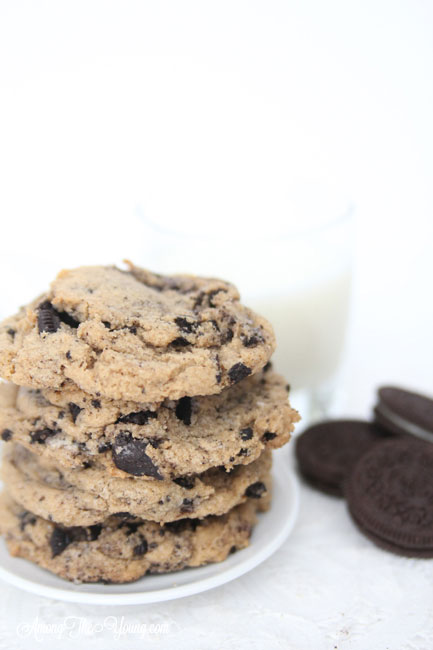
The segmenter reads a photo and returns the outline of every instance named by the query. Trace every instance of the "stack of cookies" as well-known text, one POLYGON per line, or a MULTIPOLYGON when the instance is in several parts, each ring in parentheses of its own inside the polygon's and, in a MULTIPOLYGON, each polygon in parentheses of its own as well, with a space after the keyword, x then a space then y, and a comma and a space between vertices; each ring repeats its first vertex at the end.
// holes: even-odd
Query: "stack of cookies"
POLYGON ((287 443, 299 414, 290 407, 284 380, 272 371, 269 361, 275 345, 271 325, 240 303, 237 290, 227 282, 190 276, 162 277, 128 263, 127 271, 112 267, 85 267, 59 273, 49 291, 0 325, 0 375, 8 381, 0 384, 0 432, 4 442, 2 474, 4 484, 0 524, 11 554, 29 559, 64 578, 79 582, 129 582, 149 573, 162 573, 224 560, 229 553, 247 546, 257 511, 269 507, 271 451, 287 443))

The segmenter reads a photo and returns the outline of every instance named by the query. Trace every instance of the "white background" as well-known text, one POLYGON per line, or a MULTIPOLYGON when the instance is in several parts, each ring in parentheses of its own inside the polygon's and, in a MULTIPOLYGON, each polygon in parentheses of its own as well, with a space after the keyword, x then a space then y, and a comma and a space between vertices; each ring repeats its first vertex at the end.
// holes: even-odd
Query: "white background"
MULTIPOLYGON (((0 208, 2 235, 0 242, 1 315, 5 315, 44 289, 60 267, 117 262, 127 256, 143 264, 143 217, 181 227, 199 227, 229 235, 235 221, 249 231, 275 228, 284 220, 297 218, 288 212, 290 185, 317 178, 338 186, 357 206, 357 248, 353 308, 345 372, 345 412, 362 415, 368 413, 378 383, 393 382, 433 392, 432 297, 433 263, 433 3, 427 0, 229 1, 56 2, 4 0, 0 4, 0 208)), ((433 568, 430 563, 394 558, 371 547, 348 523, 343 504, 305 490, 300 524, 284 549, 255 573, 216 591, 185 601, 120 612, 137 621, 169 620, 171 634, 155 641, 155 647, 199 648, 432 648, 433 568)), ((29 597, 5 586, 0 607, 10 624, 4 631, 5 647, 20 646, 14 635, 17 621, 38 615, 48 622, 71 611, 91 617, 102 616, 101 608, 91 610, 29 597)), ((130 648, 143 644, 132 637, 127 639, 130 648)), ((115 645, 108 635, 100 647, 115 645)))

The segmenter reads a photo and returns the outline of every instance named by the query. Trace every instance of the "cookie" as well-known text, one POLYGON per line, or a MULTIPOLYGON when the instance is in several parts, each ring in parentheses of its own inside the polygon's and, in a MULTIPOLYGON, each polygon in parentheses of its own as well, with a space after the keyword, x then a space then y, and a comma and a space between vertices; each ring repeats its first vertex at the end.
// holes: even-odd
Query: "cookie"
POLYGON ((255 461, 249 465, 236 467, 229 473, 222 468, 214 468, 200 475, 185 477, 181 479, 150 482, 132 478, 123 479, 108 477, 104 469, 93 467, 82 470, 61 470, 54 466, 44 466, 34 454, 17 444, 8 446, 4 453, 2 472, 3 481, 10 496, 24 508, 45 519, 67 526, 87 526, 103 522, 110 514, 127 513, 143 519, 163 523, 185 518, 202 518, 208 515, 222 515, 249 497, 260 499, 269 496, 271 485, 270 473, 271 463, 271 451, 266 451, 255 461))
POLYGON ((428 559, 433 557, 433 553, 431 549, 407 549, 402 546, 397 545, 390 542, 373 533, 364 526, 352 515, 352 518, 363 535, 372 541, 377 546, 386 551, 405 557, 410 557, 423 559, 428 559))
POLYGON ((350 513, 362 532, 366 532, 370 539, 386 549, 405 556, 422 557, 433 557, 433 445, 413 438, 395 438, 382 441, 367 451, 357 463, 347 481, 346 496, 350 513))
POLYGON ((213 467, 222 465, 228 469, 240 464, 248 464, 258 458, 264 449, 275 449, 288 442, 295 423, 300 417, 289 405, 284 380, 269 368, 214 396, 191 398, 186 397, 176 401, 166 400, 154 411, 130 402, 100 403, 82 391, 43 391, 21 388, 13 391, 10 384, 0 385, 0 431, 3 439, 21 443, 48 462, 67 467, 85 468, 95 463, 106 468, 107 475, 125 477, 133 475, 143 479, 160 480, 201 473, 213 467), (57 404, 47 402, 48 397, 57 404))
POLYGON ((139 402, 157 402, 189 396, 216 394, 258 371, 266 364, 275 348, 275 340, 271 325, 239 302, 239 295, 235 287, 225 281, 182 275, 169 277, 157 275, 128 263, 129 269, 123 270, 113 267, 84 267, 60 272, 49 291, 0 325, 0 375, 16 384, 36 388, 59 388, 72 383, 94 396, 139 402))
POLYGON ((312 426, 302 433, 296 440, 296 455, 300 471, 306 480, 320 490, 336 496, 343 496, 345 481, 359 457, 375 443, 382 438, 381 430, 371 423, 358 420, 335 420, 320 423, 312 426))
POLYGON ((247 547, 259 506, 257 501, 250 500, 220 517, 210 517, 200 520, 194 519, 182 520, 164 525, 127 517, 110 517, 101 525, 66 528, 40 518, 25 510, 3 494, 0 503, 0 532, 4 534, 11 555, 27 559, 65 579, 79 583, 86 582, 124 583, 136 580, 148 573, 168 573, 188 567, 197 567, 208 563, 224 561, 231 552, 247 547))
POLYGON ((391 433, 397 435, 406 435, 411 434, 423 439, 433 442, 433 399, 420 394, 401 389, 396 387, 387 386, 378 389, 378 402, 374 410, 375 419, 381 426, 385 428, 391 433))

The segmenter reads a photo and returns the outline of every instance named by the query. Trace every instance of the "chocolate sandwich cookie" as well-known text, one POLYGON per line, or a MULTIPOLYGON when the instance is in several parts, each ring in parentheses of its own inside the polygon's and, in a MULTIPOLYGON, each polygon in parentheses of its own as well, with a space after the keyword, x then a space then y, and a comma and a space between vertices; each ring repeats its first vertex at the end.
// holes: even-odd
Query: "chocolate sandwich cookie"
POLYGON ((170 276, 157 275, 128 263, 129 267, 126 271, 115 267, 84 267, 60 272, 48 292, 0 324, 0 375, 16 384, 36 388, 58 388, 74 384, 93 396, 141 402, 160 402, 166 398, 177 399, 188 396, 217 394, 263 368, 274 351, 275 339, 271 324, 240 303, 238 290, 226 281, 184 275, 170 276))
POLYGON ((397 435, 406 435, 410 434, 433 443, 433 399, 423 395, 392 386, 386 386, 378 389, 378 402, 374 410, 375 421, 381 426, 386 429, 391 433, 397 435))
POLYGON ((347 481, 346 488, 346 496, 350 513, 362 532, 377 544, 385 549, 404 556, 427 558, 433 557, 433 445, 411 437, 385 440, 375 445, 362 456, 356 464, 347 481))
POLYGON ((136 580, 148 573, 165 573, 225 560, 230 553, 248 546, 257 511, 262 509, 263 504, 251 499, 220 517, 211 516, 201 520, 183 520, 163 525, 154 522, 144 521, 127 515, 110 517, 102 524, 86 527, 80 526, 64 527, 45 520, 27 511, 4 494, 0 498, 0 533, 4 535, 11 555, 27 559, 61 577, 78 583, 85 582, 125 583, 136 580))
POLYGON ((329 494, 343 497, 345 480, 350 473, 354 464, 370 446, 382 438, 382 431, 372 423, 358 420, 335 420, 320 423, 312 426, 302 433, 296 440, 296 455, 301 473, 306 480, 314 487, 329 494))

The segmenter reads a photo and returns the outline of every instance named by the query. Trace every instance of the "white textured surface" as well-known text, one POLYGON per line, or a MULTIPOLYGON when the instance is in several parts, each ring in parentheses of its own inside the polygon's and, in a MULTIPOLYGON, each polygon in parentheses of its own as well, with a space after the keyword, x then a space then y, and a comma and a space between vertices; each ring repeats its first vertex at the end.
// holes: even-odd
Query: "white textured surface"
POLYGON ((294 532, 282 549, 257 569, 232 583, 203 594, 177 601, 152 605, 124 607, 83 606, 59 602, 26 594, 1 584, 0 619, 4 622, 1 637, 5 648, 35 648, 35 632, 25 629, 37 619, 40 624, 67 624, 71 630, 58 633, 39 632, 41 643, 47 649, 76 647, 78 637, 80 646, 105 649, 117 647, 116 636, 122 626, 131 630, 122 636, 125 647, 132 649, 145 647, 186 649, 197 648, 203 649, 300 650, 363 650, 367 649, 430 650, 433 646, 433 562, 397 557, 377 549, 357 531, 349 519, 344 502, 303 487, 301 515, 294 532), (138 634, 130 627, 142 623, 167 625, 163 634, 138 634), (88 628, 87 635, 80 631, 79 624, 88 628))

